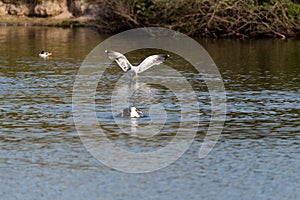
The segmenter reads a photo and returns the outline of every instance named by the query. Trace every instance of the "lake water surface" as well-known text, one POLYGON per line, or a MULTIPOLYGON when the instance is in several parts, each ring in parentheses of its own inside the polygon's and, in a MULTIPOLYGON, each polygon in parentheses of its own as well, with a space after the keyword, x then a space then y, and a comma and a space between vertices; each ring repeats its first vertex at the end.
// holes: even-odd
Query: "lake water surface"
MULTIPOLYGON (((199 43, 206 49, 218 66, 224 82, 227 98, 227 117, 222 134, 217 144, 207 157, 199 160, 198 152, 208 127, 210 116, 210 97, 203 81, 194 74, 191 66, 173 54, 167 62, 187 77, 198 97, 200 109, 200 117, 197 135, 190 148, 174 163, 160 170, 143 174, 132 174, 117 171, 106 166, 93 157, 84 146, 77 133, 72 114, 72 92, 76 74, 82 62, 90 51, 109 36, 99 34, 89 29, 70 29, 35 27, 0 27, 0 114, 1 118, 0 147, 0 199, 179 199, 300 199, 300 193, 300 139, 300 40, 295 39, 283 40, 272 39, 260 40, 226 40, 198 39, 199 43), (40 50, 52 51, 54 55, 52 59, 45 60, 38 57, 40 50)), ((164 128, 155 137, 145 138, 137 138, 123 132, 115 122, 109 105, 112 85, 123 73, 116 65, 112 64, 104 79, 100 81, 101 88, 96 95, 96 110, 100 125, 111 140, 125 148, 138 152, 155 150, 169 143, 176 133, 180 120, 180 106, 173 93, 158 85, 149 86, 152 91, 146 95, 141 94, 137 100, 133 98, 132 103, 138 105, 145 113, 149 112, 150 104, 159 103, 164 107, 168 115, 164 128)), ((129 55, 131 60, 136 63, 150 53, 144 50, 129 55)), ((149 123, 149 118, 138 119, 137 129, 149 123)), ((130 120, 123 119, 124 129, 133 127, 130 120)), ((193 119, 186 119, 192 126, 193 119)), ((164 79, 163 74, 156 79, 164 79)))

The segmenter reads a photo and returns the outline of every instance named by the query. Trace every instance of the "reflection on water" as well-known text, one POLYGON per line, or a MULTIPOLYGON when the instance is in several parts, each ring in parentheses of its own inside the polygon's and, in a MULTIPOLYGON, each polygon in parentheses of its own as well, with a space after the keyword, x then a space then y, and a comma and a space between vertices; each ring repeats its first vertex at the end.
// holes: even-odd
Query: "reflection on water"
MULTIPOLYGON (((210 118, 210 100, 208 91, 201 76, 195 73, 194 69, 180 57, 172 54, 167 63, 185 76, 197 94, 199 109, 199 130, 195 141, 191 147, 178 161, 166 168, 153 173, 136 175, 120 173, 104 166, 92 157, 83 146, 76 132, 72 116, 72 91, 75 75, 85 56, 100 42, 106 38, 89 29, 72 29, 25 27, 0 27, 0 101, 1 130, 0 137, 0 193, 3 199, 36 199, 43 198, 80 199, 84 198, 119 199, 140 199, 146 197, 152 199, 299 199, 299 177, 300 87, 300 40, 211 40, 203 39, 199 41, 208 51, 220 69, 226 89, 228 105, 227 120, 220 140, 212 152, 205 158, 200 160, 197 153, 207 129, 210 118), (54 55, 52 59, 44 60, 39 58, 38 53, 42 50, 52 51, 54 55)), ((134 85, 135 92, 129 102, 141 108, 146 114, 146 118, 136 119, 119 119, 119 123, 114 122, 114 113, 119 113, 121 109, 111 110, 111 92, 123 73, 114 62, 99 83, 96 98, 96 110, 100 125, 111 140, 129 150, 138 152, 158 149, 169 143, 178 129, 181 114, 179 98, 188 100, 190 93, 182 91, 182 96, 178 97, 171 91, 159 84, 147 84, 141 79, 138 85, 134 85), (151 122, 150 113, 162 113, 151 119, 156 123, 166 120, 159 131, 152 138, 151 132, 143 132, 151 122), (165 114, 167 119, 159 118, 165 114), (134 132, 138 135, 125 134, 134 132)), ((127 53, 133 63, 138 62, 154 50, 127 53)), ((186 126, 193 126, 195 118, 186 119, 186 126)), ((155 78, 164 81, 164 75, 155 78)), ((173 84, 180 86, 175 80, 173 84)))
POLYGON ((207 48, 211 55, 219 60, 221 67, 223 77, 225 82, 229 109, 227 115, 228 117, 225 129, 223 133, 230 133, 231 136, 242 138, 246 137, 257 138, 267 137, 286 138, 290 136, 296 137, 300 127, 298 122, 300 113, 300 72, 299 61, 300 40, 289 40, 285 41, 279 40, 259 40, 241 41, 223 40, 225 41, 212 42, 207 48), (229 54, 220 54, 219 52, 225 52, 227 48, 232 48, 232 56, 223 56, 229 54), (239 133, 247 131, 247 135, 239 133), (238 128, 237 124, 244 124, 238 128))

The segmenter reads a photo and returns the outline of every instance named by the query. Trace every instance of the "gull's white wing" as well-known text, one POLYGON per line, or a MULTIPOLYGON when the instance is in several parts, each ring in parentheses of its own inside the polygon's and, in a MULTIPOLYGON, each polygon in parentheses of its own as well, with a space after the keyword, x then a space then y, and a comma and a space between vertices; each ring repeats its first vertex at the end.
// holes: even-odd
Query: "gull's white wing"
POLYGON ((122 70, 126 72, 126 71, 130 70, 132 66, 131 64, 124 55, 118 52, 105 50, 105 52, 110 60, 115 60, 122 69, 122 70))
POLYGON ((169 55, 167 54, 161 54, 157 55, 153 55, 148 57, 144 60, 137 66, 138 68, 137 73, 140 73, 152 67, 153 66, 158 65, 162 63, 168 58, 169 58, 169 55))

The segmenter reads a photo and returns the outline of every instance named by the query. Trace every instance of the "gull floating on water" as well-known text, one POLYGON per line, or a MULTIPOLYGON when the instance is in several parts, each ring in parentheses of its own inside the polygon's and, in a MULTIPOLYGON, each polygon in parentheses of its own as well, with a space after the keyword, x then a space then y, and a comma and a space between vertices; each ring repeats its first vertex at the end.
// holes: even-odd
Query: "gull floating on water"
POLYGON ((137 78, 137 74, 145 71, 153 66, 158 65, 162 63, 168 58, 171 57, 167 54, 164 54, 152 55, 143 60, 139 65, 135 66, 132 65, 127 59, 124 55, 118 52, 105 50, 105 52, 110 60, 115 60, 122 69, 122 70, 126 72, 126 71, 130 70, 135 72, 137 78))
POLYGON ((40 52, 39 57, 44 58, 48 58, 52 56, 52 53, 43 51, 41 51, 41 54, 40 52))
POLYGON ((130 107, 132 108, 126 108, 122 111, 123 112, 119 114, 118 117, 125 117, 138 118, 143 117, 143 115, 142 111, 141 111, 135 107, 130 107))

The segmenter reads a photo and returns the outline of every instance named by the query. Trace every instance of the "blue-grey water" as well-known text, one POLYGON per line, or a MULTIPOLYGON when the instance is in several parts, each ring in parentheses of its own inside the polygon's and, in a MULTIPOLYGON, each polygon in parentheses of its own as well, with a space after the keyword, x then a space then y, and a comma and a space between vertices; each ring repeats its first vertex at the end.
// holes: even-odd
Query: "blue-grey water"
MULTIPOLYGON (((0 114, 1 118, 0 147, 0 199, 179 199, 300 199, 300 193, 300 141, 300 40, 295 39, 281 40, 274 39, 258 40, 218 40, 198 39, 199 43, 207 50, 217 65, 223 78, 227 96, 227 117, 222 134, 218 142, 208 156, 202 159, 197 156, 208 126, 210 114, 210 98, 204 83, 193 74, 189 64, 175 55, 171 56, 168 63, 187 77, 197 94, 200 107, 200 117, 198 131, 194 141, 189 149, 174 163, 160 170, 143 174, 133 174, 121 172, 106 166, 93 157, 84 146, 77 133, 72 114, 72 90, 77 71, 88 53, 108 36, 101 35, 89 29, 70 29, 35 27, 0 27, 0 114), (46 60, 37 57, 41 50, 53 51, 53 58, 46 60)), ((142 110, 149 113, 149 106, 154 103, 159 103, 165 107, 169 117, 162 131, 153 138, 135 138, 123 133, 115 123, 110 109, 105 110, 110 104, 110 95, 112 85, 123 72, 113 63, 106 75, 107 79, 99 80, 102 85, 96 96, 96 109, 99 123, 111 140, 125 148, 138 152, 157 149, 168 143, 175 135, 180 123, 180 106, 173 93, 158 85, 151 85, 154 96, 136 101, 142 110)), ((128 55, 136 62, 147 55, 147 50, 128 55)), ((138 121, 140 126, 150 123, 148 116, 138 121)), ((124 124, 131 123, 125 119, 124 124)), ((164 78, 163 73, 158 79, 164 78)))

